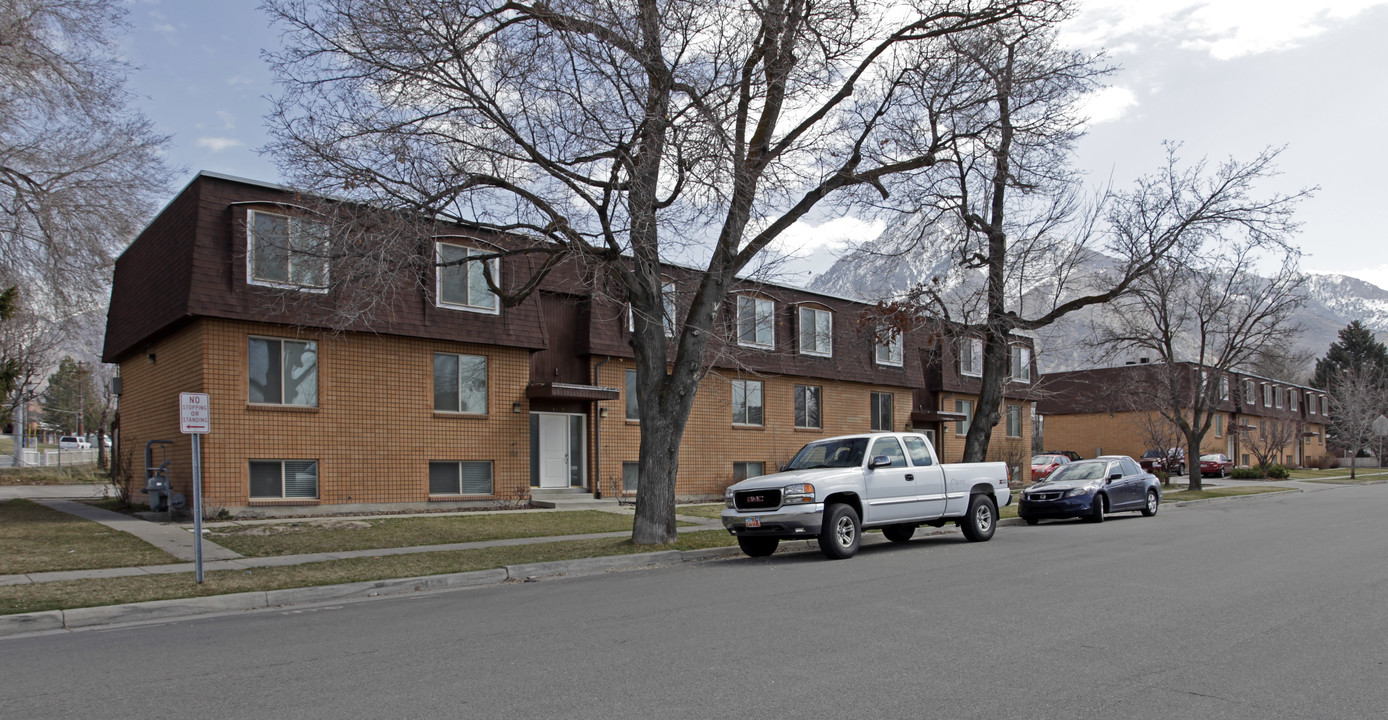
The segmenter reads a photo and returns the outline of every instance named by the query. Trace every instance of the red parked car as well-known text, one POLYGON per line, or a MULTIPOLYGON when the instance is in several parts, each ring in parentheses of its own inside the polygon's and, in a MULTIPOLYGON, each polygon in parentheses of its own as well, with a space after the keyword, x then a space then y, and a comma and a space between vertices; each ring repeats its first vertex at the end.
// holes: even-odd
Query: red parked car
POLYGON ((1071 462, 1069 458, 1063 455, 1055 454, 1044 454, 1031 457, 1031 477, 1033 482, 1038 482, 1045 479, 1058 468, 1071 462))
POLYGON ((1209 454, 1200 456, 1200 470, 1202 476, 1213 476, 1224 477, 1228 475, 1233 467, 1233 462, 1229 457, 1223 454, 1209 454))

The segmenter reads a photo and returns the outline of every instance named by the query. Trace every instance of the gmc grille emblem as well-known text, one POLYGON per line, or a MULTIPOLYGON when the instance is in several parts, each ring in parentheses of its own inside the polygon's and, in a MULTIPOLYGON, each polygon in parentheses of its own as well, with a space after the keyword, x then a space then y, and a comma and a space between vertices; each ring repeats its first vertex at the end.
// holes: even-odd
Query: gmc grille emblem
POLYGON ((748 502, 755 503, 764 502, 764 497, 759 495, 757 496, 747 496, 746 501, 748 502))

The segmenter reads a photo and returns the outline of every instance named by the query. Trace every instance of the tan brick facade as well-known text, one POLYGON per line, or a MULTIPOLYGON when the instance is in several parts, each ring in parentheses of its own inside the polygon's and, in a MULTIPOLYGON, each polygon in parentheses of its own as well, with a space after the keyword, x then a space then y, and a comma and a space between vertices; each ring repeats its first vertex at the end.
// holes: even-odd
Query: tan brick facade
POLYGON ((172 479, 176 490, 190 496, 190 444, 177 430, 177 395, 184 391, 208 392, 212 406, 212 432, 203 439, 205 505, 233 509, 292 505, 518 501, 529 498, 528 409, 524 393, 529 371, 528 352, 513 348, 356 333, 333 335, 294 332, 293 328, 205 318, 152 347, 158 363, 146 369, 147 359, 135 356, 122 363, 122 407, 131 409, 122 419, 122 452, 141 452, 146 439, 175 439, 172 479), (248 403, 247 344, 250 336, 313 340, 318 352, 318 405, 311 408, 248 403), (487 357, 487 414, 461 415, 433 411, 433 356, 436 351, 487 357), (252 499, 249 495, 249 460, 317 460, 319 497, 316 501, 252 499), (427 463, 431 460, 491 461, 494 493, 480 496, 429 496, 427 463))
MULTIPOLYGON (((1139 459, 1150 447, 1141 430, 1144 421, 1137 412, 1117 412, 1113 413, 1082 413, 1046 416, 1044 428, 1045 445, 1047 450, 1073 450, 1085 457, 1093 457, 1097 454, 1126 455, 1139 459)), ((1201 454, 1220 453, 1228 455, 1238 467, 1257 463, 1245 447, 1236 430, 1241 424, 1257 425, 1260 418, 1242 414, 1226 415, 1223 422, 1223 432, 1217 434, 1213 427, 1202 440, 1201 454)), ((1290 466, 1300 466, 1325 453, 1323 425, 1313 422, 1306 425, 1306 434, 1300 446, 1294 443, 1280 449, 1277 454, 1281 462, 1290 466)))

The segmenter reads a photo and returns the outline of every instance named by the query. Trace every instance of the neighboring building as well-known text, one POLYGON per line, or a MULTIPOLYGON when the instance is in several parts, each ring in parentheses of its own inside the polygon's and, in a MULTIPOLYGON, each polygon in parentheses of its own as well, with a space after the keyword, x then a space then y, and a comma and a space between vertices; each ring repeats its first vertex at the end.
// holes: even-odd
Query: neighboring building
MULTIPOLYGON (((1042 375, 1038 411, 1043 421, 1046 448, 1074 450, 1089 458, 1097 454, 1117 454, 1138 457, 1153 447, 1153 428, 1166 425, 1176 446, 1185 446, 1173 425, 1159 418, 1153 389, 1165 381, 1166 366, 1155 362, 1042 375)), ((1301 466, 1326 454, 1325 435, 1328 401, 1324 392, 1307 386, 1240 372, 1224 373, 1202 369, 1195 363, 1178 363, 1183 381, 1188 389, 1198 382, 1216 383, 1216 416, 1202 443, 1201 453, 1225 453, 1239 466, 1257 465, 1261 454, 1287 466, 1301 466)))
MULTIPOLYGON (((639 434, 627 311, 561 267, 527 301, 506 309, 465 265, 402 290, 379 322, 355 331, 329 332, 313 312, 283 301, 285 292, 328 293, 331 266, 293 253, 295 234, 311 231, 310 216, 284 188, 203 172, 169 204, 117 261, 103 359, 120 365, 121 391, 116 457, 140 479, 146 442, 168 439, 174 490, 190 496, 190 442, 178 430, 178 393, 206 392, 211 399, 211 432, 202 442, 205 504, 235 512, 305 512, 305 506, 342 511, 385 505, 396 508, 526 503, 538 489, 579 488, 604 496, 635 493, 639 434), (272 234, 288 240, 277 245, 255 241, 272 234)), ((979 343, 971 339, 943 342, 930 330, 912 330, 884 345, 860 321, 871 306, 800 289, 759 283, 736 289, 726 302, 727 346, 698 391, 684 438, 676 494, 682 498, 720 498, 725 487, 740 477, 772 472, 808 440, 846 433, 915 429, 933 436, 943 458, 958 460, 978 391, 979 343)), ((1030 447, 1031 409, 1027 398, 1035 373, 1030 339, 1018 338, 1013 350, 1014 380, 1007 385, 1004 419, 995 430, 991 454, 1023 466, 1030 447)), ((432 239, 444 258, 504 246, 505 239, 457 225, 432 239)), ((672 303, 680 307, 692 291, 693 271, 667 267, 672 303)), ((527 277, 526 259, 512 255, 492 266, 506 288, 527 277)))

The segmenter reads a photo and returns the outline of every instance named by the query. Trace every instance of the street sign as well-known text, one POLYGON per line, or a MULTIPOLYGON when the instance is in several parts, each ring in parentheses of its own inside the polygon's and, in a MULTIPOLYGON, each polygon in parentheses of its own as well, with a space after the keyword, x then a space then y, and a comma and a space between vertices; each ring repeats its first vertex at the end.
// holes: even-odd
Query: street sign
POLYGON ((206 434, 210 432, 210 404, 208 394, 200 393, 181 393, 179 398, 180 416, 180 431, 185 434, 206 434))

